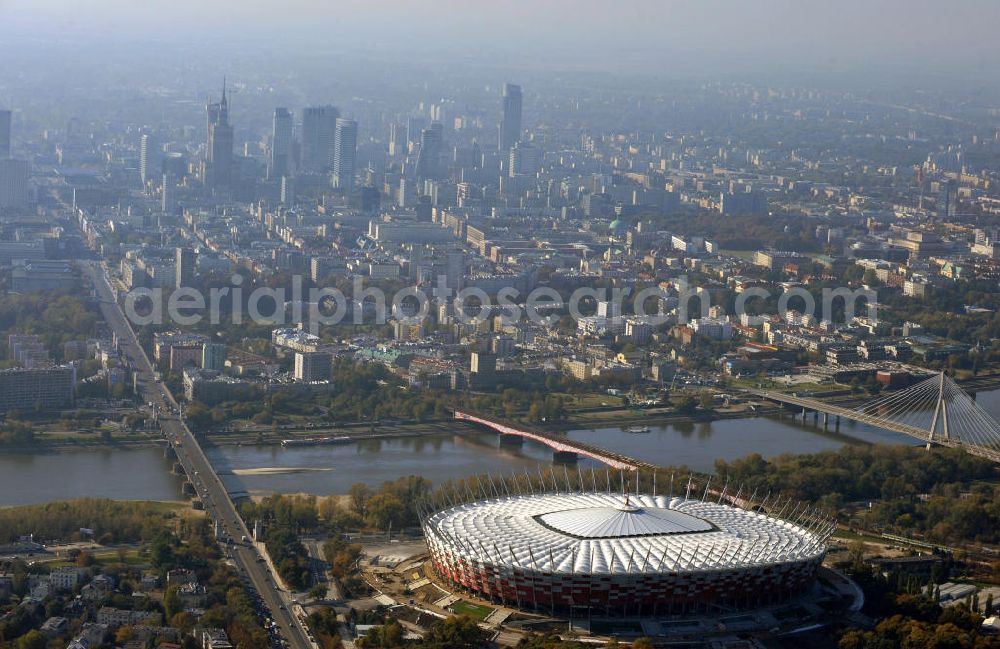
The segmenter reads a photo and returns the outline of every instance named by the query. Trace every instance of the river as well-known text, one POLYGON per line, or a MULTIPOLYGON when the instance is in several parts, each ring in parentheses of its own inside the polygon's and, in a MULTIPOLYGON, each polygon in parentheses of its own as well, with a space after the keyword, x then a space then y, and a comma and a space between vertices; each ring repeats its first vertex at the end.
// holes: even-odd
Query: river
POLYGON ((519 447, 499 447, 496 436, 488 433, 462 433, 369 440, 348 444, 288 447, 274 446, 224 446, 207 449, 206 452, 230 493, 245 491, 255 495, 276 492, 288 493, 303 492, 325 495, 346 493, 352 484, 363 482, 373 485, 411 474, 423 475, 435 482, 481 473, 487 470, 507 472, 529 469, 533 472, 538 464, 551 462, 551 450, 530 443, 519 447), (273 472, 269 469, 280 469, 284 472, 273 472))
MULTIPOLYGON (((551 463, 550 449, 528 442, 519 447, 499 447, 495 434, 477 432, 368 440, 350 444, 303 447, 257 446, 253 445, 209 447, 206 451, 230 492, 254 494, 285 493, 343 494, 356 482, 372 485, 410 474, 424 475, 436 483, 487 471, 505 473, 531 471, 551 463)), ((660 465, 686 465, 697 471, 712 471, 716 459, 732 460, 756 451, 766 457, 787 453, 810 453, 863 442, 917 444, 911 438, 850 422, 842 422, 838 433, 832 425, 825 431, 821 423, 788 416, 782 418, 762 417, 652 426, 649 433, 630 433, 620 428, 583 429, 565 433, 570 439, 585 441, 660 465)), ((180 479, 168 473, 170 465, 158 448, 131 449, 85 449, 47 454, 0 454, 0 506, 35 503, 86 496, 120 499, 175 500, 180 498, 180 479)), ((1000 412, 1000 390, 979 395, 979 403, 994 413, 1000 412)))
POLYGON ((165 459, 161 448, 116 449, 101 448, 52 453, 0 453, 0 506, 31 504, 85 497, 166 501, 182 499, 180 478, 170 473, 172 461, 165 459))

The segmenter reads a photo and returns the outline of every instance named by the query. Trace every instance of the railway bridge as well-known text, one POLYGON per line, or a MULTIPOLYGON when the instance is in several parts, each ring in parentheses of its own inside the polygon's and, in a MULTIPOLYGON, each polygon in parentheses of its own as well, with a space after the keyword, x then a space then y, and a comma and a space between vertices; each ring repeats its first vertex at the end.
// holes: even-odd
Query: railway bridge
POLYGON ((469 413, 455 410, 454 419, 485 427, 499 433, 501 443, 520 443, 527 440, 552 448, 555 461, 574 461, 579 457, 590 458, 615 469, 633 471, 640 469, 653 469, 657 466, 622 454, 582 442, 570 440, 539 431, 529 431, 469 413))

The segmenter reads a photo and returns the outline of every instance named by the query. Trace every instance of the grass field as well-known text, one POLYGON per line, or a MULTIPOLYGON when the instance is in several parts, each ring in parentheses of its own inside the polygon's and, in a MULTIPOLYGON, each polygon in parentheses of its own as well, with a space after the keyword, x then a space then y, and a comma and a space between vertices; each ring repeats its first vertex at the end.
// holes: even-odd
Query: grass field
POLYGON ((473 618, 481 621, 486 619, 489 615, 493 613, 495 609, 486 606, 478 605, 462 600, 460 600, 451 606, 456 615, 467 615, 473 618))
POLYGON ((589 408, 606 406, 619 407, 624 403, 621 397, 603 393, 584 393, 580 394, 559 394, 567 399, 567 408, 571 410, 577 408, 589 408))
POLYGON ((755 250, 743 250, 727 249, 723 249, 719 251, 722 255, 740 258, 748 261, 751 260, 754 254, 755 250))
POLYGON ((863 534, 850 530, 842 529, 838 528, 833 534, 834 538, 850 541, 861 541, 871 543, 885 544, 887 541, 880 537, 863 534))
MULTIPOLYGON (((117 551, 105 551, 97 550, 92 553, 95 564, 104 565, 113 565, 122 563, 122 559, 117 551)), ((140 566, 149 565, 149 559, 140 555, 138 550, 130 550, 125 553, 124 558, 124 563, 131 566, 140 566)), ((58 559, 51 561, 43 561, 52 569, 67 566, 76 566, 77 564, 74 560, 64 559, 58 559)))

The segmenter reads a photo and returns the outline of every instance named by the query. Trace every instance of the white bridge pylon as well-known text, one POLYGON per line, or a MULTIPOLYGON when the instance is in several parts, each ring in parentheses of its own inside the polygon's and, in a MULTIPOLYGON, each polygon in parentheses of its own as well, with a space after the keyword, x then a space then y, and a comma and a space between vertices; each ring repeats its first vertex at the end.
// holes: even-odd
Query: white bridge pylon
POLYGON ((942 372, 910 387, 873 400, 856 409, 861 414, 914 429, 926 431, 927 444, 940 443, 978 448, 995 452, 1000 450, 1000 423, 982 408, 949 377, 942 372))

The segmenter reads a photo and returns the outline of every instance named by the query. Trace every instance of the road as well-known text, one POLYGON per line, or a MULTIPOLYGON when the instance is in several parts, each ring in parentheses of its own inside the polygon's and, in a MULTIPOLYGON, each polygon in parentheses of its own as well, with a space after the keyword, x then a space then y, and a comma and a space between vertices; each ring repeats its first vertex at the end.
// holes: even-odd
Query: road
MULTIPOLYGON (((346 613, 349 608, 345 602, 338 583, 329 572, 329 565, 323 555, 322 548, 322 541, 314 539, 307 539, 302 541, 310 555, 313 585, 326 584, 327 592, 323 599, 339 613, 346 613)), ((346 623, 340 622, 339 631, 343 649, 356 649, 351 630, 346 623)))
POLYGON ((139 344, 134 331, 116 300, 105 269, 102 265, 87 263, 105 320, 116 335, 120 350, 138 376, 145 401, 164 414, 158 416, 163 435, 173 447, 186 474, 196 489, 210 519, 221 522, 223 532, 235 542, 231 547, 231 557, 240 572, 253 586, 268 609, 289 649, 317 649, 302 625, 293 615, 290 595, 278 588, 276 578, 264 559, 251 543, 241 541, 244 537, 249 539, 251 535, 229 495, 190 429, 177 415, 178 405, 167 387, 154 379, 154 369, 147 356, 139 344))
MULTIPOLYGON (((958 438, 947 438, 940 434, 931 440, 929 431, 901 422, 867 412, 861 409, 852 409, 813 397, 805 397, 787 393, 744 387, 743 391, 756 397, 803 408, 803 414, 807 410, 821 412, 907 435, 923 442, 929 442, 937 445, 963 449, 970 454, 1000 463, 1000 451, 978 444, 967 443, 958 438)), ((906 390, 913 390, 912 386, 906 390)), ((899 394, 905 394, 902 390, 899 394)))
POLYGON ((332 603, 344 601, 338 583, 329 574, 329 566, 323 554, 322 547, 323 541, 315 539, 304 539, 303 544, 309 553, 313 585, 325 585, 328 589, 323 599, 332 603))

